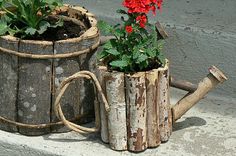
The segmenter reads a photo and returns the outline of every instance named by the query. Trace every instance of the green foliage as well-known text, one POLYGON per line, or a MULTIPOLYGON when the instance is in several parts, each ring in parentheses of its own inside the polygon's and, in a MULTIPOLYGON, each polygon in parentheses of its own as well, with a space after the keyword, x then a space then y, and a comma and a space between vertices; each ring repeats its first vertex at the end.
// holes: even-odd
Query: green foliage
POLYGON ((136 18, 122 10, 117 11, 122 14, 126 14, 129 16, 127 20, 124 20, 124 26, 116 25, 117 26, 112 26, 103 21, 99 22, 98 26, 102 32, 108 35, 111 34, 115 36, 115 39, 112 39, 105 43, 103 47, 103 51, 99 55, 99 59, 107 60, 104 62, 108 62, 108 66, 112 69, 124 72, 134 72, 148 70, 153 68, 157 68, 164 65, 165 61, 165 58, 161 51, 163 44, 163 40, 158 40, 157 35, 157 31, 156 33, 155 27, 149 24, 151 29, 149 30, 142 28, 137 24, 133 24, 136 18), (133 30, 130 34, 125 31, 125 26, 132 25, 133 30))
POLYGON ((44 33, 49 27, 53 27, 62 26, 62 23, 63 24, 61 20, 55 23, 51 23, 47 21, 47 17, 54 11, 56 7, 62 6, 62 0, 0 0, 0 9, 6 12, 5 13, 5 14, 1 16, 0 29, 0 35, 10 34, 11 35, 17 35, 23 37, 37 35, 44 33))

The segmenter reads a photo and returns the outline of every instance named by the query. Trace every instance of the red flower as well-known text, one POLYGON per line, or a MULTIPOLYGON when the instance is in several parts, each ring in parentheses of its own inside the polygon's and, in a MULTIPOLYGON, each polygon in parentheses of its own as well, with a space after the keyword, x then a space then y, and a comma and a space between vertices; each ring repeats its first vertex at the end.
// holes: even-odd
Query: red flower
POLYGON ((145 15, 139 15, 136 19, 137 22, 139 22, 141 28, 144 28, 146 26, 147 20, 147 16, 145 15))
POLYGON ((156 15, 156 8, 153 4, 153 6, 151 6, 151 9, 153 13, 153 15, 156 15))
POLYGON ((157 4, 156 2, 158 9, 162 10, 161 9, 161 5, 162 7, 163 0, 157 0, 157 4))
POLYGON ((132 26, 126 26, 125 29, 127 33, 132 33, 133 29, 132 26))
POLYGON ((127 9, 128 7, 128 13, 143 13, 147 14, 151 9, 155 15, 156 6, 159 9, 161 9, 161 7, 163 0, 124 0, 123 3, 123 4, 127 9))

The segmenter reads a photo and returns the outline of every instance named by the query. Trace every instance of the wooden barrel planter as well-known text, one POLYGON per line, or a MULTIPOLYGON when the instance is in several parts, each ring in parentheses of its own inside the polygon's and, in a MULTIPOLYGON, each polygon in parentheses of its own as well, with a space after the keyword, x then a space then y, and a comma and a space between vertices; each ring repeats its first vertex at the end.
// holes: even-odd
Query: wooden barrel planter
MULTIPOLYGON (((86 70, 92 70, 95 60, 91 59, 95 51, 99 44, 99 35, 97 26, 97 22, 93 15, 83 8, 76 6, 70 6, 67 11, 68 15, 71 19, 80 19, 88 28, 80 37, 63 40, 59 40, 54 42, 50 41, 24 40, 9 36, 4 36, 0 37, 0 108, 0 129, 3 130, 13 132, 19 132, 26 135, 40 135, 52 132, 65 132, 69 130, 60 123, 54 124, 51 123, 59 122, 54 113, 53 104, 57 95, 57 91, 60 85, 60 82, 67 77, 79 71, 86 70)), ((95 98, 94 87, 91 82, 84 80, 80 80, 69 87, 67 91, 64 95, 61 101, 61 105, 64 113, 69 120, 80 116, 90 115, 94 116, 94 106, 95 98)), ((84 118, 83 122, 91 121, 93 118, 84 118)))
POLYGON ((127 150, 135 152, 143 151, 148 148, 157 147, 162 143, 168 141, 169 138, 172 132, 172 119, 169 95, 169 64, 167 60, 165 67, 151 70, 146 72, 140 72, 132 74, 127 74, 120 72, 109 72, 105 66, 99 66, 98 71, 98 77, 107 99, 110 109, 109 113, 106 116, 104 105, 101 105, 100 109, 101 125, 101 137, 104 142, 109 143, 111 148, 115 150, 127 150))

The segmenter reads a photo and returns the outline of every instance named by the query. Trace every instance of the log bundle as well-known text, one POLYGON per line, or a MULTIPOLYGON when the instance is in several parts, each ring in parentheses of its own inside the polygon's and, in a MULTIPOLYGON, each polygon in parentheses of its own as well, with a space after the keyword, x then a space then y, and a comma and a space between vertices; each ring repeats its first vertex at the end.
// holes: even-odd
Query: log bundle
POLYGON ((111 148, 114 150, 128 150, 134 152, 140 152, 145 150, 148 148, 158 147, 163 142, 167 142, 172 132, 172 119, 169 95, 169 65, 167 60, 164 67, 144 72, 138 72, 134 74, 127 74, 120 72, 109 72, 105 66, 99 66, 99 69, 97 73, 102 87, 109 103, 111 110, 108 114, 103 113, 105 112, 104 107, 100 107, 101 117, 101 137, 104 142, 109 143, 111 148))

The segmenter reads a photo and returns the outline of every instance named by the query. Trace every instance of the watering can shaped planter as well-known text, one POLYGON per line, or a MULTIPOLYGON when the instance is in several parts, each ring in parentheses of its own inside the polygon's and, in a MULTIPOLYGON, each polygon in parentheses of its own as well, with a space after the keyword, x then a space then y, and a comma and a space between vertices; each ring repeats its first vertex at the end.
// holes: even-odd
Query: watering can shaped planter
POLYGON ((82 133, 88 133, 100 131, 103 142, 109 143, 111 148, 118 151, 127 150, 135 152, 140 152, 150 147, 151 148, 159 146, 162 142, 167 142, 172 132, 172 125, 207 94, 211 90, 216 87, 219 83, 223 83, 227 78, 219 69, 213 66, 209 69, 209 73, 198 85, 195 89, 193 89, 174 105, 172 107, 169 102, 169 64, 167 59, 166 67, 146 72, 142 72, 131 75, 118 72, 108 72, 106 66, 99 66, 97 72, 98 80, 95 75, 87 71, 82 71, 75 74, 64 80, 61 85, 61 91, 58 96, 55 103, 55 108, 57 116, 61 119, 66 126, 75 131, 82 133), (96 128, 87 128, 73 123, 69 121, 64 117, 60 104, 60 100, 66 89, 73 81, 80 78, 92 79, 97 89, 98 97, 98 102, 95 106, 95 122, 96 128))

